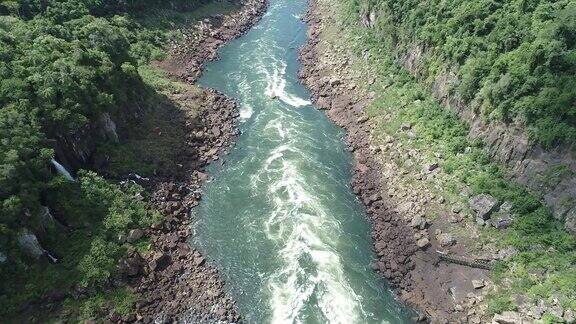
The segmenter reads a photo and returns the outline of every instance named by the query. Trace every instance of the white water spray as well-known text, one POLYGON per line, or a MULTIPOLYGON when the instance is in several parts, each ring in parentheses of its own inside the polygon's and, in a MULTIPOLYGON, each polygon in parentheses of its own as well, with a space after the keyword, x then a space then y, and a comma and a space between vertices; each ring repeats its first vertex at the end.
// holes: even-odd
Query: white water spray
POLYGON ((75 181, 75 180, 71 174, 64 166, 59 163, 54 159, 51 159, 51 162, 56 169, 59 174, 63 176, 68 180, 71 181, 75 181))
POLYGON ((268 97, 276 97, 283 102, 293 107, 301 107, 311 105, 310 101, 289 93, 286 90, 286 82, 285 75, 287 66, 284 62, 280 62, 280 67, 275 67, 272 73, 266 72, 266 78, 268 84, 265 93, 268 97))

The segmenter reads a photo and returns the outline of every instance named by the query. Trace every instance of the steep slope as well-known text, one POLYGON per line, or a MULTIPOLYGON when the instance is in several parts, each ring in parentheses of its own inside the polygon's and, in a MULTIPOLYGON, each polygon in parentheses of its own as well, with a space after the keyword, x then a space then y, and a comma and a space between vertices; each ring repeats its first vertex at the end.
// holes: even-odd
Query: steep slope
POLYGON ((365 27, 372 29, 377 40, 388 45, 399 62, 424 84, 431 88, 436 98, 466 121, 470 127, 470 137, 482 139, 486 143, 492 157, 506 166, 507 174, 544 198, 558 220, 564 221, 567 229, 576 235, 576 162, 574 144, 576 137, 576 94, 573 89, 576 82, 576 49, 574 41, 576 30, 576 6, 573 1, 459 1, 454 2, 436 1, 423 2, 413 1, 361 1, 356 9, 361 16, 365 27))

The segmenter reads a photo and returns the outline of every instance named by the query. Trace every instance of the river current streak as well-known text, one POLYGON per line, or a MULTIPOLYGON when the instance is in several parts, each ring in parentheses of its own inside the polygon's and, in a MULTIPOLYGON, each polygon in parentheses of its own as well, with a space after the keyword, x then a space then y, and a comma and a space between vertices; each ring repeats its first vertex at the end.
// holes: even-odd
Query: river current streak
POLYGON ((407 322, 407 314, 393 298, 384 281, 376 276, 369 267, 373 259, 364 209, 349 188, 351 157, 342 140, 343 132, 311 105, 308 94, 297 79, 298 49, 306 39, 306 25, 300 20, 308 3, 304 0, 272 0, 268 11, 259 23, 246 35, 228 44, 220 52, 221 60, 208 64, 199 84, 216 89, 238 100, 240 108, 241 135, 222 167, 213 166, 210 171, 214 178, 205 187, 204 199, 196 211, 199 221, 196 227, 199 244, 209 258, 214 259, 223 275, 245 321, 253 323, 400 323, 407 322))

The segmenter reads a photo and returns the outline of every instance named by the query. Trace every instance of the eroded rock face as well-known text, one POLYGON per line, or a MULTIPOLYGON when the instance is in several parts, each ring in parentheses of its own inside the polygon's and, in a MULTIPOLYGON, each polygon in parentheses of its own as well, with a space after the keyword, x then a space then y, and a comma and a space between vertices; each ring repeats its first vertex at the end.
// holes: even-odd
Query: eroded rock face
POLYGON ((98 120, 100 135, 105 139, 113 142, 117 142, 119 138, 117 132, 116 128, 116 124, 112 119, 109 113, 103 113, 100 117, 99 122, 98 120))
MULTIPOLYGON (((576 156, 573 143, 565 144, 550 148, 544 148, 530 140, 523 124, 518 123, 506 124, 502 122, 494 121, 488 122, 479 114, 462 100, 457 92, 452 91, 459 82, 457 67, 448 67, 436 75, 431 86, 432 94, 445 106, 458 114, 458 116, 470 126, 469 137, 481 139, 485 142, 491 157, 502 165, 509 176, 534 192, 543 196, 546 203, 551 209, 555 218, 565 223, 566 229, 576 236, 576 156)), ((399 59, 400 63, 416 77, 428 74, 420 72, 427 65, 423 63, 427 53, 423 45, 412 45, 399 59)))
POLYGON ((564 217, 565 227, 565 228, 574 235, 576 235, 576 208, 574 208, 567 212, 564 217))

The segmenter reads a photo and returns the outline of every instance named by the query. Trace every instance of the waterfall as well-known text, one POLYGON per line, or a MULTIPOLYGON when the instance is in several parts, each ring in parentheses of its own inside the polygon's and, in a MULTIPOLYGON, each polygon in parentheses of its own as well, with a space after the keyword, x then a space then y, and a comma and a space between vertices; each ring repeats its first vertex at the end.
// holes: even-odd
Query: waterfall
POLYGON ((71 181, 75 181, 75 180, 70 173, 64 166, 59 163, 54 159, 51 160, 51 161, 53 165, 56 169, 58 173, 66 178, 67 180, 71 181))

